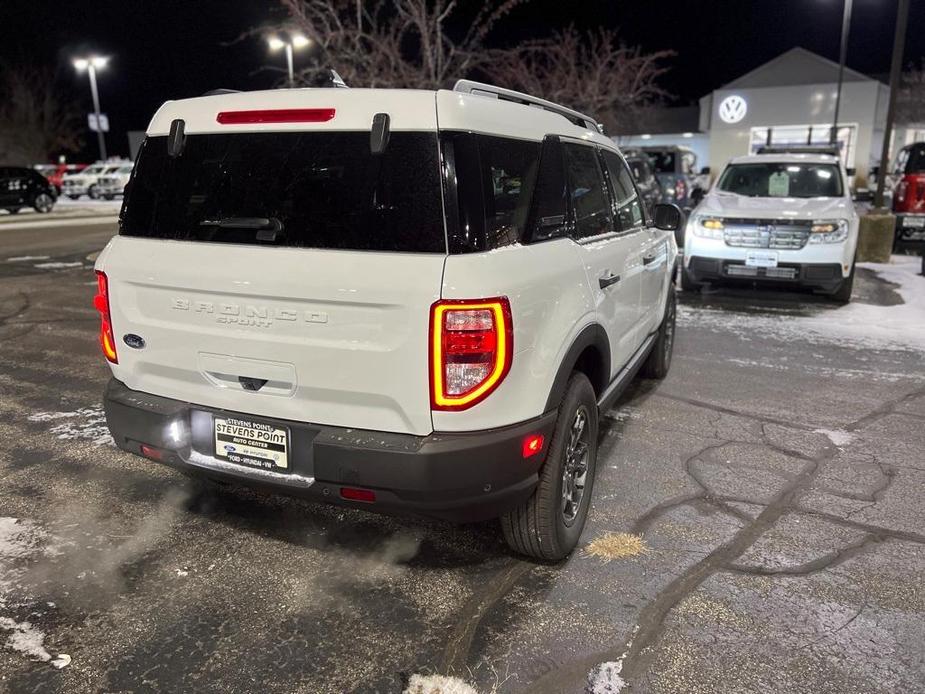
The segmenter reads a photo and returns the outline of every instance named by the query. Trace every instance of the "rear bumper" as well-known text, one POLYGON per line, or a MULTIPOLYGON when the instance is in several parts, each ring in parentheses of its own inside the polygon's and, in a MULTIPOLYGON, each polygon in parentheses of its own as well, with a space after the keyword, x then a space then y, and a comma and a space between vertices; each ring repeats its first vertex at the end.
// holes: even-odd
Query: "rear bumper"
POLYGON ((548 447, 555 421, 555 411, 511 427, 477 432, 418 436, 340 428, 227 412, 131 390, 114 378, 107 385, 104 402, 108 426, 119 448, 141 456, 142 443, 162 451, 158 461, 192 474, 321 501, 389 513, 405 513, 462 522, 483 520, 498 516, 524 501, 534 491, 545 452, 523 459, 522 442, 527 434, 543 433, 548 447), (214 414, 238 416, 290 429, 290 473, 276 473, 237 465, 214 458, 212 423, 214 414), (367 503, 344 500, 340 494, 343 487, 374 490, 375 502, 367 503))
POLYGON ((907 213, 896 213, 896 241, 902 245, 920 245, 925 244, 925 213, 905 214, 907 213))
POLYGON ((694 256, 686 260, 688 275, 693 282, 735 281, 762 282, 800 286, 831 292, 836 290, 843 280, 841 263, 804 263, 782 262, 775 268, 756 268, 746 266, 745 261, 694 256))

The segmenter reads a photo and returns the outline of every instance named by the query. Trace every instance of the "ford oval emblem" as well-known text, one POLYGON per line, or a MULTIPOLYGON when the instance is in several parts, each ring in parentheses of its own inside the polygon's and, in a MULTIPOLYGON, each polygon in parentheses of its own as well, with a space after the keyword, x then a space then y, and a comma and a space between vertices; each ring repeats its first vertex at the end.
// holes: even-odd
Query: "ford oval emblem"
POLYGON ((145 340, 141 336, 134 334, 126 334, 123 338, 124 343, 130 347, 136 349, 141 349, 145 347, 145 340))

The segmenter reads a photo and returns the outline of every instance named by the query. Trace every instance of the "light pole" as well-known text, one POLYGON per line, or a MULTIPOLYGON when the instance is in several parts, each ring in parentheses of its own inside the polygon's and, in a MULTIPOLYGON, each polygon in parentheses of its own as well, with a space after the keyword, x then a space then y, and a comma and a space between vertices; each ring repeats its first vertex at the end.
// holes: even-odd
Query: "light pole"
POLYGON ((79 73, 87 69, 89 78, 96 122, 96 127, 100 157, 101 160, 105 161, 107 157, 104 132, 102 127, 99 97, 96 78, 96 73, 97 69, 104 69, 108 62, 108 58, 100 56, 88 56, 90 57, 74 59, 73 64, 79 73))
POLYGON ((850 22, 852 6, 852 0, 845 0, 841 35, 840 56, 837 85, 835 108, 830 140, 830 144, 835 145, 837 141, 838 122, 843 82, 843 76, 846 60, 850 22))
POLYGON ((890 89, 886 119, 883 137, 877 189, 874 204, 875 208, 882 208, 884 200, 884 189, 889 163, 891 139, 893 130, 896 98, 899 90, 909 11, 909 0, 899 0, 896 20, 890 78, 890 89))
POLYGON ((311 41, 303 35, 299 34, 292 34, 287 41, 277 36, 272 36, 267 39, 270 50, 274 52, 284 48, 287 62, 288 78, 289 87, 294 87, 294 74, 293 57, 294 51, 305 47, 309 45, 311 41))

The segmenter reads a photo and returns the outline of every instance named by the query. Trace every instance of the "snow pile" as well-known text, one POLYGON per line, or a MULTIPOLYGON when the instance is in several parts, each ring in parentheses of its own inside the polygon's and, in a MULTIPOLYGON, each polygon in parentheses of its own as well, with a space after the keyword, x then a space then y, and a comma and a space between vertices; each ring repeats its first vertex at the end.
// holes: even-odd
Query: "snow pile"
POLYGON ((438 675, 423 675, 415 674, 410 679, 408 685, 402 694, 478 694, 476 689, 464 681, 458 678, 438 675))
POLYGON ((29 422, 48 422, 66 420, 51 427, 49 431, 59 439, 64 440, 83 440, 92 442, 95 446, 106 445, 115 445, 108 429, 104 412, 101 406, 85 407, 72 412, 40 412, 29 416, 29 422))
POLYGON ((852 433, 842 430, 837 430, 817 429, 813 432, 826 436, 834 446, 841 448, 848 445, 853 440, 854 436, 852 433))
POLYGON ((803 328, 820 334, 866 345, 905 347, 925 351, 925 279, 919 273, 921 269, 921 259, 913 256, 893 256, 891 264, 859 263, 858 267, 866 268, 875 272, 881 279, 898 285, 897 290, 905 303, 893 306, 878 306, 857 302, 810 317, 796 319, 792 322, 796 328, 803 328))
POLYGON ((626 683, 620 674, 623 665, 622 660, 611 662, 606 662, 599 665, 588 674, 588 685, 586 691, 590 694, 618 694, 625 687, 626 683))

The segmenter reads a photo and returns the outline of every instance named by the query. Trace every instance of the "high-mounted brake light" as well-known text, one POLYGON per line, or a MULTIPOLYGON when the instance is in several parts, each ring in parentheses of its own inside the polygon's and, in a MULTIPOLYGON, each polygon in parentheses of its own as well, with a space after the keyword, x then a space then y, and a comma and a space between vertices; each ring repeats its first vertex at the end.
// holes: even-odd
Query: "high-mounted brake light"
POLYGON ((431 404, 433 409, 450 411, 466 409, 485 399, 502 381, 510 369, 513 351, 513 334, 510 305, 506 297, 478 300, 445 300, 436 302, 431 308, 430 342, 430 362, 431 404))
POLYGON ((96 271, 98 291, 94 298, 94 306, 100 314, 101 321, 99 338, 102 350, 107 360, 113 363, 118 363, 111 319, 108 285, 108 278, 104 272, 96 271))
POLYGON ((219 112, 216 117, 216 122, 225 125, 271 123, 317 123, 331 121, 335 115, 335 108, 309 108, 307 109, 269 109, 259 110, 225 111, 219 112))

